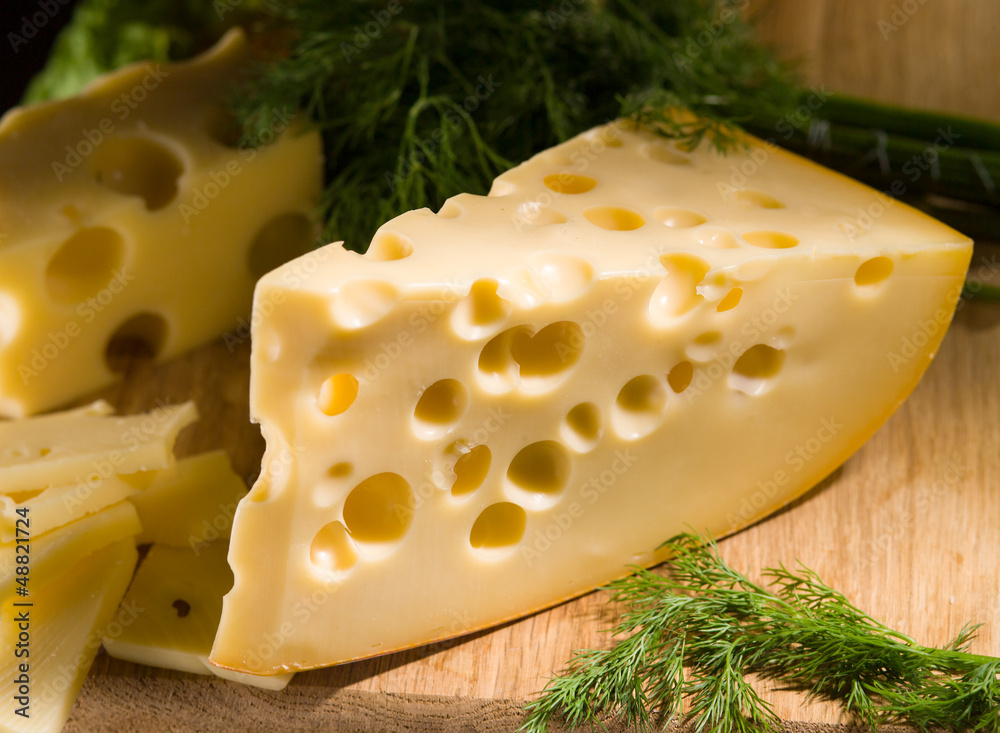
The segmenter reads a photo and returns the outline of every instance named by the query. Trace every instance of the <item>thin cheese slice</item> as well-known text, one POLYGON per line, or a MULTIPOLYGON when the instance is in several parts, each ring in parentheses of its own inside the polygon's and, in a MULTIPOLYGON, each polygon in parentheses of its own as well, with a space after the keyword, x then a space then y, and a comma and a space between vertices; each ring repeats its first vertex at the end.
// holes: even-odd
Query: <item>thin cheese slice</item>
POLYGON ((0 495, 0 542, 7 543, 15 540, 17 520, 24 516, 23 511, 30 517, 32 535, 41 535, 90 514, 122 501, 135 493, 136 487, 116 476, 103 477, 95 476, 88 481, 50 488, 20 496, 10 496, 0 495))
POLYGON ((189 402, 181 405, 159 407, 146 414, 117 417, 76 410, 28 419, 0 422, 0 492, 9 494, 71 484, 86 485, 111 476, 165 468, 173 463, 173 445, 181 430, 199 417, 195 404, 189 402))
POLYGON ((157 473, 148 487, 131 497, 131 501, 138 511, 143 530, 137 539, 139 544, 150 543, 196 548, 218 539, 228 539, 237 504, 248 491, 244 482, 232 469, 226 452, 219 450, 178 460, 174 467, 157 473))
POLYGON ((18 417, 52 408, 116 380, 115 345, 125 340, 141 339, 158 358, 169 358, 229 331, 244 341, 254 283, 262 273, 314 246, 312 211, 321 194, 322 158, 319 133, 298 129, 288 110, 275 109, 262 136, 263 148, 239 148, 240 131, 224 109, 231 87, 250 66, 250 52, 242 32, 235 29, 204 55, 183 64, 139 63, 96 79, 76 97, 10 110, 0 121, 0 416, 18 417))
POLYGON ((236 513, 231 542, 235 586, 226 598, 212 661, 232 669, 266 674, 328 665, 422 644, 483 628, 580 594, 625 573, 627 565, 655 563, 660 543, 689 526, 719 536, 739 529, 792 500, 831 472, 865 441, 905 399, 934 355, 952 317, 972 251, 967 237, 875 191, 759 141, 724 158, 709 146, 684 151, 650 132, 611 126, 593 130, 539 155, 496 179, 489 197, 457 195, 438 212, 410 211, 382 226, 364 257, 334 244, 273 271, 257 285, 250 407, 268 442, 262 474, 236 513))
POLYGON ((3 596, 3 622, 0 632, 2 659, 0 663, 0 694, 5 702, 0 708, 0 729, 14 733, 59 733, 68 718, 73 704, 100 646, 105 628, 111 619, 131 579, 138 555, 132 540, 122 540, 66 566, 62 574, 46 586, 32 591, 29 598, 3 596), (22 642, 19 614, 27 614, 26 627, 27 645, 18 647, 22 642), (26 648, 28 653, 21 657, 17 651, 26 648), (31 606, 17 605, 30 602, 31 606))
MULTIPOLYGON (((46 534, 37 536, 32 533, 28 544, 29 589, 47 584, 75 561, 120 540, 133 537, 140 532, 139 519, 133 506, 126 501, 66 525, 46 534)), ((17 542, 0 545, 0 599, 14 595, 17 579, 17 556, 25 554, 17 550, 17 542)))
POLYGON ((230 680, 274 690, 284 689, 293 674, 265 677, 232 672, 210 665, 208 659, 222 610, 222 598, 232 585, 232 573, 227 562, 228 542, 206 544, 196 549, 153 545, 139 569, 122 603, 124 609, 142 609, 129 624, 121 623, 121 634, 105 637, 104 645, 109 655, 119 659, 196 674, 214 674, 230 680))

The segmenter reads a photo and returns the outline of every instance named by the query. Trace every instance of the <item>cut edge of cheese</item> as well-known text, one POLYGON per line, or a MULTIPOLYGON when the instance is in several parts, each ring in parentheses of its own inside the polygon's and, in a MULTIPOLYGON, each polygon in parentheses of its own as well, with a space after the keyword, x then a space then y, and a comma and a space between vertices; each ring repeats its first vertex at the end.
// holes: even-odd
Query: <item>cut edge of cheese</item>
POLYGON ((173 467, 157 474, 148 487, 130 497, 138 512, 143 529, 137 539, 138 544, 152 543, 195 548, 220 539, 228 540, 234 515, 239 501, 248 491, 241 477, 233 471, 228 455, 222 449, 179 459, 173 467))
POLYGON ((907 206, 786 152, 752 140, 745 159, 756 166, 751 188, 730 183, 744 156, 681 149, 645 131, 609 126, 583 134, 498 177, 489 197, 455 196, 438 212, 410 211, 382 226, 364 257, 333 244, 273 271, 257 284, 250 408, 268 443, 260 477, 236 512, 229 559, 235 574, 211 656, 213 664, 256 675, 310 669, 405 649, 486 628, 580 595, 624 574, 628 565, 652 565, 665 557, 653 548, 689 526, 721 537, 750 524, 803 494, 849 457, 905 399, 931 361, 950 323, 971 254, 969 239, 907 206), (882 211, 869 228, 857 228, 856 219, 876 203, 882 211))
POLYGON ((0 483, 5 494, 70 484, 83 486, 112 476, 166 468, 174 462, 173 448, 179 432, 198 419, 198 411, 194 401, 177 405, 160 406, 146 413, 128 416, 113 416, 90 407, 0 423, 0 483))
MULTIPOLYGON (((45 587, 57 577, 78 558, 85 557, 111 544, 138 534, 141 529, 138 516, 133 506, 126 500, 99 512, 89 515, 37 537, 32 536, 27 544, 30 558, 29 589, 45 587)), ((13 595, 17 577, 17 542, 0 545, 0 598, 13 595)))
POLYGON ((222 597, 232 584, 232 574, 227 563, 227 543, 220 541, 195 548, 153 545, 144 559, 122 601, 120 616, 124 617, 113 635, 106 635, 103 642, 108 654, 117 659, 194 674, 209 675, 270 690, 281 690, 287 685, 294 674, 266 677, 233 672, 211 665, 208 658, 221 613, 222 597))
POLYGON ((137 552, 132 540, 120 540, 66 566, 64 573, 46 587, 32 591, 28 600, 34 603, 28 608, 12 606, 16 599, 4 600, 3 651, 3 678, 0 683, 5 703, 0 714, 0 727, 13 733, 58 733, 64 725, 101 644, 101 638, 127 588, 137 561, 137 552), (14 613, 25 610, 29 613, 30 637, 29 657, 17 659, 14 654, 14 613), (15 698, 19 690, 15 680, 20 672, 14 663, 29 663, 30 697, 29 719, 16 715, 15 698))

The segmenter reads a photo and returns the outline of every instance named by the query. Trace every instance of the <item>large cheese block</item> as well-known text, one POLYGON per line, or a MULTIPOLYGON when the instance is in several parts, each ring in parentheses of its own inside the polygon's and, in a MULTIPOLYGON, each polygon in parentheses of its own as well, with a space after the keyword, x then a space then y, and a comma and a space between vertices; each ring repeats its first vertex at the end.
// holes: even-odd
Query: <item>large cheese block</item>
POLYGON ((262 273, 314 246, 311 211, 320 196, 322 160, 318 133, 296 131, 287 110, 276 110, 261 149, 238 148, 239 132, 224 111, 226 91, 249 65, 247 42, 236 29, 202 57, 173 65, 138 64, 96 79, 77 97, 11 110, 0 121, 0 416, 21 416, 51 408, 112 381, 121 365, 114 358, 124 341, 139 340, 157 357, 170 357, 226 332, 241 332, 249 313, 253 284, 262 273))
POLYGON ((557 603, 625 574, 628 564, 652 565, 661 542, 687 527, 723 536, 773 511, 816 484, 855 451, 905 399, 929 364, 950 322, 972 250, 969 239, 918 212, 812 163, 751 139, 746 150, 723 158, 707 145, 683 151, 650 131, 608 126, 585 133, 498 177, 488 197, 457 195, 437 213, 418 209, 384 224, 363 257, 335 244, 280 267, 257 284, 250 407, 268 442, 260 478, 237 510, 229 552, 236 582, 225 603, 211 661, 229 668, 266 675, 339 663, 463 634, 557 603))
POLYGON ((226 560, 228 545, 225 541, 216 541, 195 548, 153 545, 144 559, 122 603, 123 609, 143 609, 133 620, 114 635, 104 637, 104 647, 110 656, 128 661, 203 675, 213 674, 229 680, 276 690, 284 689, 293 675, 259 676, 233 672, 210 664, 208 658, 220 618, 223 597, 232 585, 232 573, 226 560))

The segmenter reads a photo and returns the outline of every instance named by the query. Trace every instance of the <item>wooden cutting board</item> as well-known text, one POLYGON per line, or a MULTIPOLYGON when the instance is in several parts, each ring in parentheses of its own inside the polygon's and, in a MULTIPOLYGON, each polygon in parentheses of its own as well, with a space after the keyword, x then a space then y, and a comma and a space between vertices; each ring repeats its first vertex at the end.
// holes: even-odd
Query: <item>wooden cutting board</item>
MULTIPOLYGON (((911 398, 857 454, 816 488, 784 511, 720 543, 725 558, 743 570, 801 560, 874 617, 928 644, 945 644, 969 620, 984 624, 972 651, 1000 656, 1000 345, 1000 309, 964 302, 936 360, 911 398)), ((612 623, 616 613, 604 593, 595 593, 533 616, 464 638, 362 662, 298 675, 286 691, 271 693, 212 679, 154 669, 99 656, 74 710, 68 731, 389 730, 512 731, 519 725, 521 705, 579 648, 607 644, 599 630, 612 623)), ((788 50, 813 58, 805 69, 814 83, 920 106, 941 107, 1000 119, 1000 96, 993 81, 1000 64, 1000 44, 996 44, 1000 6, 992 0, 908 1, 870 0, 775 0, 762 20, 765 35, 788 50), (918 8, 885 37, 879 20, 893 21, 893 6, 918 8)), ((197 400, 203 419, 178 440, 179 455, 223 447, 248 483, 255 478, 264 444, 257 429, 248 422, 249 346, 215 343, 158 368, 132 362, 122 384, 102 394, 125 413, 148 409, 161 401, 197 400)), ((790 730, 828 730, 840 720, 832 705, 806 704, 793 694, 767 691, 790 730)), ((1000 248, 978 247, 973 266, 1000 267, 1000 248)))

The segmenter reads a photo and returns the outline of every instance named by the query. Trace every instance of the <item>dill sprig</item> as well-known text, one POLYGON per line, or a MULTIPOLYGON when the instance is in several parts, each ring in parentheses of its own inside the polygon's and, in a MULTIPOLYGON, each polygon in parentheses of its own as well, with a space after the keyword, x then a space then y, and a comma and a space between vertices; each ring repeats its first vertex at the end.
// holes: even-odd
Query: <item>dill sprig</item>
POLYGON ((664 543, 671 555, 665 576, 642 568, 608 586, 614 600, 627 606, 613 634, 620 639, 609 649, 577 651, 564 673, 551 679, 539 697, 527 705, 528 716, 521 730, 542 733, 555 717, 574 727, 617 719, 645 731, 684 718, 698 731, 756 733, 782 730, 771 705, 748 682, 750 674, 776 681, 786 689, 803 691, 810 697, 840 702, 846 712, 873 729, 879 724, 902 723, 955 730, 1000 731, 1000 658, 971 654, 966 650, 978 627, 968 626, 944 648, 925 647, 863 613, 809 569, 799 565, 792 571, 783 566, 764 570, 765 585, 756 584, 722 560, 713 539, 686 532, 664 543))
POLYGON ((541 151, 594 126, 626 115, 657 124, 657 130, 691 144, 707 136, 721 149, 734 144, 734 124, 753 118, 782 116, 798 104, 796 79, 758 40, 742 14, 743 0, 577 0, 558 2, 459 0, 392 2, 365 0, 269 0, 267 7, 291 30, 286 57, 260 65, 258 77, 233 96, 233 108, 251 143, 268 127, 274 109, 297 109, 313 120, 323 133, 327 184, 323 210, 328 239, 345 239, 349 248, 364 249, 378 225, 404 211, 425 206, 435 209, 457 192, 486 193, 495 175, 541 151), (666 104, 689 109, 697 116, 683 119, 662 113, 666 104))

